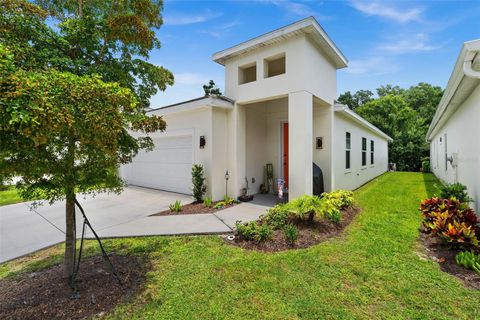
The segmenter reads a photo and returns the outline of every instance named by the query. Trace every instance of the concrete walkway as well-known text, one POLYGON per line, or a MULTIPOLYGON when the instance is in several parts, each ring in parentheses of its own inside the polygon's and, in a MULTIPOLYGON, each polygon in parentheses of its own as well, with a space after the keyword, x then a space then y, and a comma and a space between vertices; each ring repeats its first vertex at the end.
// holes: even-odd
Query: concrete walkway
MULTIPOLYGON (((79 199, 92 225, 100 237, 119 237, 163 235, 223 234, 232 232, 236 221, 248 221, 255 220, 267 210, 270 205, 269 201, 256 203, 243 203, 227 209, 219 211, 213 214, 197 214, 170 216, 149 216, 155 213, 168 209, 168 205, 178 199, 184 204, 192 201, 191 197, 184 195, 142 188, 127 187, 121 195, 103 194, 93 198, 79 199)), ((65 219, 65 209, 63 201, 49 205, 43 205, 34 212, 29 209, 30 203, 22 203, 0 207, 0 263, 28 254, 64 241, 65 219)), ((77 233, 80 237, 82 222, 81 215, 77 214, 77 233)), ((87 232, 87 237, 92 238, 93 234, 87 232)))

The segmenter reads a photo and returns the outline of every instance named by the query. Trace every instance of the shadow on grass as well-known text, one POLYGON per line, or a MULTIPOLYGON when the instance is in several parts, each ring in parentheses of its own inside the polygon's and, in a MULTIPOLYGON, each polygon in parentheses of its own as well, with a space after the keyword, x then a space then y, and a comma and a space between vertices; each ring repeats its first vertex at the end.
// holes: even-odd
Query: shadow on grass
POLYGON ((431 173, 425 173, 424 175, 423 173, 423 178, 426 192, 427 194, 427 198, 430 198, 435 196, 439 194, 439 188, 441 184, 441 182, 431 173))

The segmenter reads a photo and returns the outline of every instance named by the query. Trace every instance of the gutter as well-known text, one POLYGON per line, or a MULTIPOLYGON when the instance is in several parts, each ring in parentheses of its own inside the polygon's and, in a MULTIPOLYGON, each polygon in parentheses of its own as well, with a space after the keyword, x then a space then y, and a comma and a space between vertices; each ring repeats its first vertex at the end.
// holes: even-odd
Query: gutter
MULTIPOLYGON (((467 88, 473 84, 476 80, 480 79, 480 71, 475 70, 474 67, 480 65, 480 39, 476 40, 470 41, 464 43, 457 60, 441 100, 438 106, 427 133, 426 138, 427 143, 431 141, 431 137, 439 123, 450 108, 452 101, 456 97, 460 87, 467 88)), ((465 89, 463 93, 465 95, 465 89)))

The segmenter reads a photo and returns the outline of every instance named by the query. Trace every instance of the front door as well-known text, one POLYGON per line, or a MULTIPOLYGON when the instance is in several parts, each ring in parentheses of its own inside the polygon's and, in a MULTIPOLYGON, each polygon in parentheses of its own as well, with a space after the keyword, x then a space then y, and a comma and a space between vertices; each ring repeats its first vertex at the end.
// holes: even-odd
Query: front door
POLYGON ((288 187, 289 177, 289 148, 289 136, 288 123, 283 123, 283 175, 285 182, 285 186, 288 187))

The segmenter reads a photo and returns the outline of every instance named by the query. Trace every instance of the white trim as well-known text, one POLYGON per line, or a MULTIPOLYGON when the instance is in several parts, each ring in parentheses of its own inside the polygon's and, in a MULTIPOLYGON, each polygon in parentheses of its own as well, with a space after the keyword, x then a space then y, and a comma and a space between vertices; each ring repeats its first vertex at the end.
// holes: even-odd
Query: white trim
POLYGON ((212 60, 224 66, 225 61, 234 57, 256 49, 303 33, 311 36, 311 37, 318 46, 322 48, 333 61, 338 69, 347 67, 348 61, 342 53, 336 46, 319 24, 314 17, 309 17, 302 20, 262 35, 213 54, 212 60))
POLYGON ((234 109, 234 102, 228 101, 227 100, 212 96, 196 99, 195 99, 179 103, 174 105, 162 107, 155 109, 149 111, 148 113, 159 115, 164 115, 181 112, 189 111, 200 108, 205 107, 216 107, 226 109, 234 109))
POLYGON ((339 113, 354 121, 362 126, 367 129, 390 142, 394 140, 389 136, 373 125, 357 114, 347 106, 342 104, 336 103, 334 106, 334 111, 339 113))

